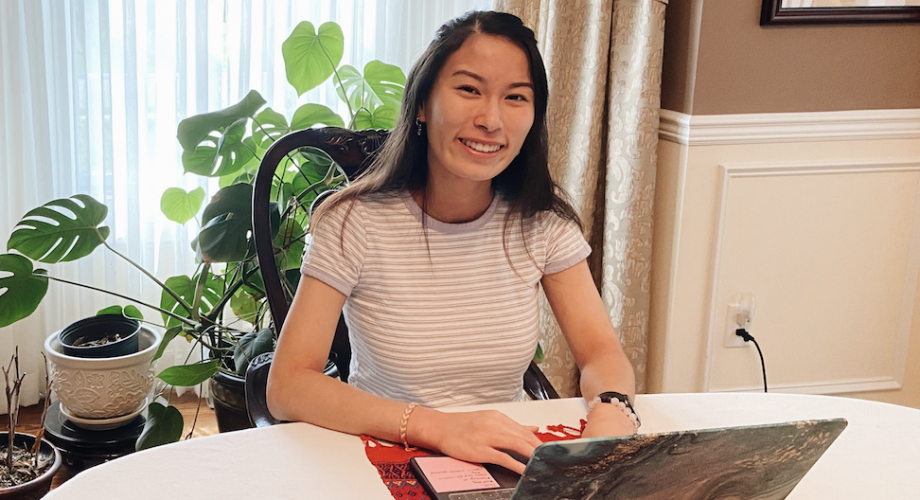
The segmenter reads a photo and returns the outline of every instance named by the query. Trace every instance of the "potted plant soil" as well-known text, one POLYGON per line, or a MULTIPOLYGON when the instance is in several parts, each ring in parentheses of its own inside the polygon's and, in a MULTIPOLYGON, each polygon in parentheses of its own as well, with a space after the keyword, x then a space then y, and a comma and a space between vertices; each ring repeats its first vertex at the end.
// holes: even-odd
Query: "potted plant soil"
POLYGON ((139 347, 138 336, 140 329, 140 320, 119 314, 101 314, 78 321, 69 325, 59 332, 59 341, 65 355, 85 358, 105 358, 129 355, 137 352, 139 347))
MULTIPOLYGON (((61 453, 49 442, 41 438, 44 421, 48 406, 48 397, 46 397, 38 436, 15 432, 20 408, 19 401, 21 385, 25 375, 19 372, 18 347, 8 366, 3 369, 6 385, 6 398, 8 406, 8 431, 0 433, 0 499, 32 500, 42 498, 50 489, 53 477, 62 464, 61 453)), ((46 395, 50 395, 50 378, 46 373, 46 395)))

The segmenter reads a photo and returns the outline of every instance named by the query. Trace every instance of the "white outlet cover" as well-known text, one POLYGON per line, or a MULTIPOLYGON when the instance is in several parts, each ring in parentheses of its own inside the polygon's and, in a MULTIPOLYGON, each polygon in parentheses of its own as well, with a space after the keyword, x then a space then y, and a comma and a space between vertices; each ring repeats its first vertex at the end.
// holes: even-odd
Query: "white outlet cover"
POLYGON ((730 304, 728 307, 728 313, 726 319, 726 323, 724 345, 725 348, 746 347, 746 342, 735 333, 739 326, 737 319, 738 315, 744 308, 738 304, 730 304))

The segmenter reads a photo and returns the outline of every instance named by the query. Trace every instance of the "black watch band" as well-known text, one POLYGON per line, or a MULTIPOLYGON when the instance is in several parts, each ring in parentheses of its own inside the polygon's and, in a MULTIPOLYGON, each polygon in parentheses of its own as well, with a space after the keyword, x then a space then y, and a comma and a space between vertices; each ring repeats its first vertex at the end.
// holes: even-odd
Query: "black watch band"
POLYGON ((629 400, 628 396, 618 392, 612 391, 608 391, 597 395, 597 397, 601 402, 606 403, 615 402, 613 403, 622 402, 636 417, 640 424, 641 420, 638 414, 629 400))

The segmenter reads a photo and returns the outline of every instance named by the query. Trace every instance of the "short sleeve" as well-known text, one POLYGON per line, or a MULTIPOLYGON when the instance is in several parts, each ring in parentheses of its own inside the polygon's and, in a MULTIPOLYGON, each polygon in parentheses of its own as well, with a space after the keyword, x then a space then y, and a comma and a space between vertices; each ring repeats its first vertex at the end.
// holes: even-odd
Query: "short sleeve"
POLYGON ((363 208, 361 203, 344 201, 328 211, 308 236, 301 270, 302 274, 315 278, 336 289, 348 297, 360 278, 366 253, 366 233, 361 214, 363 208))
POLYGON ((547 212, 543 220, 543 237, 545 238, 546 258, 543 271, 544 275, 557 273, 567 269, 582 261, 590 255, 591 249, 580 229, 574 221, 564 219, 553 212, 547 212))

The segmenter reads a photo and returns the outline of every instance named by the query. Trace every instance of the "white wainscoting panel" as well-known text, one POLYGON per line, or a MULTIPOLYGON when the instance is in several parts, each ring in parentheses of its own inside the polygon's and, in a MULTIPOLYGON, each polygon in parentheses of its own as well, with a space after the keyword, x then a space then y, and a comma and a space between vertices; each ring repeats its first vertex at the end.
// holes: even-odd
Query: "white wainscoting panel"
POLYGON ((893 389, 902 387, 920 266, 920 162, 804 162, 722 165, 721 197, 713 254, 704 391, 762 391, 760 361, 753 344, 734 348, 724 347, 728 306, 742 293, 753 293, 756 298, 752 333, 763 349, 770 388, 774 391, 823 394, 893 389))
POLYGON ((747 114, 707 115, 688 115, 669 110, 661 109, 660 114, 660 126, 659 137, 663 140, 691 146, 797 142, 862 140, 869 139, 901 139, 920 138, 920 109, 865 110, 822 112, 747 114))

